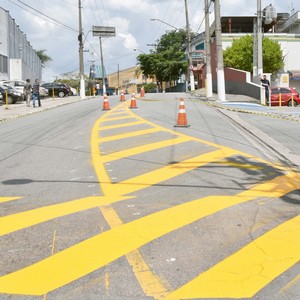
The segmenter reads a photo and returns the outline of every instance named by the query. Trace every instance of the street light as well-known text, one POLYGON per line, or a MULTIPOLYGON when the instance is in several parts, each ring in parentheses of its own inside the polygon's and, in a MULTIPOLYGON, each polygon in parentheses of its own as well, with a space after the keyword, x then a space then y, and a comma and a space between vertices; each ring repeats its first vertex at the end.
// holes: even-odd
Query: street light
POLYGON ((144 54, 147 54, 141 50, 140 50, 136 48, 132 50, 137 51, 138 51, 144 54))
MULTIPOLYGON (((188 65, 188 71, 190 78, 191 91, 194 91, 195 89, 194 76, 192 68, 193 67, 192 65, 191 46, 191 41, 189 23, 188 13, 187 4, 187 0, 185 0, 185 4, 186 20, 186 24, 187 42, 187 47, 188 65)), ((175 29, 175 30, 179 30, 180 29, 162 20, 152 18, 154 19, 149 19, 152 21, 158 21, 167 25, 175 29)))
POLYGON ((175 30, 179 30, 180 29, 162 20, 153 18, 149 20, 154 21, 158 21, 167 25, 175 29, 175 30))

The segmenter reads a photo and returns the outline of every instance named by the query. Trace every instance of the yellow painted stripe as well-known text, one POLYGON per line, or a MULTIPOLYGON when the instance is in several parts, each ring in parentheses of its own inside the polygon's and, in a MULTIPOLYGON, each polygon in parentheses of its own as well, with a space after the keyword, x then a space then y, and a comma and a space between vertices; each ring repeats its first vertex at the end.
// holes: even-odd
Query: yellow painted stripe
MULTIPOLYGON (((38 295, 42 295, 73 281, 115 260, 165 234, 189 224, 204 217, 236 204, 241 203, 255 199, 255 197, 238 195, 236 196, 213 196, 186 203, 164 210, 112 229, 82 242, 43 260, 25 268, 7 275, 0 277, 0 293, 38 295)), ((291 191, 291 185, 281 185, 279 177, 269 182, 255 186, 256 191, 265 190, 265 185, 272 189, 281 189, 282 195, 291 191)), ((299 188, 300 183, 298 174, 298 184, 296 188, 299 188)))
POLYGON ((112 185, 110 184, 108 185, 102 184, 102 188, 105 188, 105 195, 106 193, 115 197, 118 195, 126 195, 134 192, 154 185, 178 176, 183 174, 194 169, 210 163, 214 161, 218 161, 226 156, 237 154, 234 150, 222 149, 203 154, 181 162, 163 167, 159 169, 141 175, 112 185))
MULTIPOLYGON (((155 299, 158 299, 158 297, 164 297, 168 294, 168 290, 165 286, 161 278, 150 270, 149 266, 147 265, 142 256, 138 250, 134 250, 129 253, 126 256, 128 262, 131 266, 134 274, 143 290, 146 295, 155 299)), ((107 205, 100 208, 103 215, 105 219, 111 228, 122 225, 123 224, 121 220, 114 209, 113 209, 111 205, 107 205)))
POLYGON ((108 126, 101 127, 101 131, 106 130, 114 129, 119 128, 127 127, 143 124, 145 123, 142 121, 137 121, 135 122, 131 122, 119 124, 108 126))
POLYGON ((101 161, 104 163, 124 158, 142 153, 155 150, 185 142, 189 141, 189 138, 180 137, 172 139, 166 140, 160 142, 152 143, 124 150, 118 152, 114 152, 110 154, 104 155, 101 156, 101 161))
POLYGON ((63 203, 39 208, 3 217, 0 218, 0 236, 22 229, 63 216, 93 208, 108 204, 113 200, 113 202, 124 200, 129 198, 127 197, 123 197, 116 199, 109 197, 92 196, 90 197, 84 198, 63 203))
POLYGON ((126 133, 110 136, 106 137, 98 138, 98 141, 101 142, 108 142, 123 139, 127 138, 132 137, 154 133, 159 131, 163 131, 159 128, 151 128, 149 129, 133 131, 126 133))
POLYGON ((135 118, 135 117, 131 115, 117 116, 115 117, 111 116, 113 117, 108 117, 106 114, 104 119, 103 117, 102 120, 102 124, 106 122, 115 121, 119 120, 128 119, 135 118))
POLYGON ((299 284, 300 280, 300 275, 298 275, 285 286, 280 290, 281 293, 285 293, 292 288, 293 288, 294 285, 299 284))
POLYGON ((259 186, 245 191, 240 194, 253 197, 279 198, 286 194, 287 193, 300 188, 300 174, 291 172, 283 176, 276 177, 267 184, 257 185, 259 186))
MULTIPOLYGON (((58 288, 91 272, 98 269, 115 260, 161 236, 228 207, 241 203, 255 199, 254 197, 246 196, 242 194, 235 196, 212 196, 179 205, 163 211, 158 212, 140 219, 117 227, 82 242, 28 267, 1 277, 0 278, 0 293, 37 295, 41 295, 58 288)), ((254 187, 258 191, 265 190, 264 184, 273 189, 281 189, 282 196, 291 191, 291 186, 288 185, 280 186, 280 180, 271 181, 254 187)), ((299 189, 300 181, 298 181, 297 189, 299 189)))
POLYGON ((8 202, 11 201, 20 199, 23 197, 0 197, 0 203, 8 202))
POLYGON ((199 276, 190 282, 169 295, 168 299, 183 299, 206 298, 251 298, 264 287, 281 274, 300 261, 300 236, 299 232, 300 224, 300 215, 275 228, 257 239, 199 276))

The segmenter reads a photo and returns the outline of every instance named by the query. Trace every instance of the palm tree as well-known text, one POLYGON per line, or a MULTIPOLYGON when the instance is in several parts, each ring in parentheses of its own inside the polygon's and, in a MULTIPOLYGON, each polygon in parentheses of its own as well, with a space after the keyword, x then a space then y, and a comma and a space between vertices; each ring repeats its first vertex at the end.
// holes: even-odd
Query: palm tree
POLYGON ((40 50, 36 51, 37 56, 38 56, 41 61, 42 66, 43 68, 46 67, 46 63, 53 60, 52 59, 52 58, 45 54, 45 51, 48 51, 44 49, 42 50, 40 50))

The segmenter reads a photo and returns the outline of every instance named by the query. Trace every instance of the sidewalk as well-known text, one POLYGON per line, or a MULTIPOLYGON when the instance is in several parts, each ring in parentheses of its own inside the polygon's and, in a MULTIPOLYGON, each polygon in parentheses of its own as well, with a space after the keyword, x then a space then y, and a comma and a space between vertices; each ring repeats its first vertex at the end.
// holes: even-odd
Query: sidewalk
MULTIPOLYGON (((55 97, 54 99, 51 97, 41 98, 41 107, 36 106, 34 109, 32 106, 32 101, 31 103, 31 107, 27 107, 25 101, 21 102, 18 102, 14 104, 10 104, 7 106, 1 102, 0 107, 0 123, 21 117, 40 112, 46 110, 51 109, 51 108, 76 102, 81 101, 80 96, 68 96, 63 98, 55 97)), ((91 97, 90 96, 86 96, 85 100, 91 97)))
POLYGON ((280 106, 265 106, 260 104, 258 99, 255 99, 245 95, 225 94, 225 101, 219 102, 217 94, 213 94, 213 96, 209 98, 206 97, 206 92, 204 88, 200 90, 196 90, 193 94, 201 99, 205 101, 209 101, 213 105, 221 108, 228 109, 234 111, 250 113, 271 116, 278 118, 291 120, 300 122, 300 106, 294 107, 280 106))

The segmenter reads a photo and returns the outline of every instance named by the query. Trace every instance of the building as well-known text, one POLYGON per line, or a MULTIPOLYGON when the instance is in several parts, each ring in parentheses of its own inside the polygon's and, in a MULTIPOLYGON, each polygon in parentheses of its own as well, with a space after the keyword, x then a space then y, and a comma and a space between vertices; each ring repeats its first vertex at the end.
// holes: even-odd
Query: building
MULTIPOLYGON (((271 22, 263 22, 262 26, 263 36, 278 42, 281 46, 283 52, 284 68, 282 71, 290 74, 291 78, 296 77, 300 77, 300 61, 298 60, 300 43, 300 12, 291 12, 291 14, 287 13, 278 13, 275 21, 271 22)), ((225 51, 226 47, 230 47, 234 39, 237 39, 254 33, 254 23, 256 19, 255 15, 251 16, 225 16, 221 17, 222 47, 225 51)), ((198 63, 194 63, 194 74, 198 82, 200 88, 205 86, 205 72, 203 72, 203 66, 205 66, 205 60, 198 63)), ((205 50, 205 34, 201 33, 192 40, 192 51, 195 52, 198 50, 205 50)), ((214 33, 215 23, 213 23, 210 28, 210 33, 212 37, 212 48, 214 45, 214 33)), ((216 90, 216 79, 215 68, 212 67, 213 82, 214 90, 216 90)), ((215 55, 211 52, 212 65, 216 66, 215 55)), ((265 10, 263 12, 265 15, 265 10)))
POLYGON ((35 51, 30 44, 25 35, 20 29, 13 18, 9 14, 9 12, 0 7, 0 80, 24 80, 28 78, 32 80, 37 79, 42 80, 42 65, 40 60, 35 51))
POLYGON ((133 67, 122 70, 120 70, 114 73, 108 74, 108 79, 109 87, 115 88, 117 92, 118 91, 123 90, 129 93, 138 93, 140 88, 143 84, 155 82, 154 79, 147 78, 147 77, 142 74, 138 66, 133 67))

